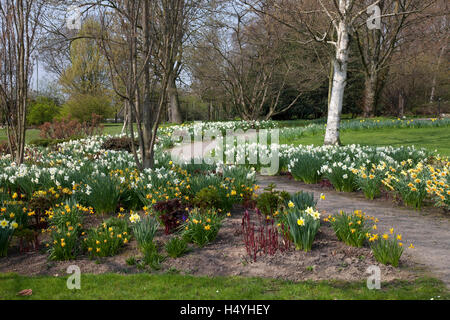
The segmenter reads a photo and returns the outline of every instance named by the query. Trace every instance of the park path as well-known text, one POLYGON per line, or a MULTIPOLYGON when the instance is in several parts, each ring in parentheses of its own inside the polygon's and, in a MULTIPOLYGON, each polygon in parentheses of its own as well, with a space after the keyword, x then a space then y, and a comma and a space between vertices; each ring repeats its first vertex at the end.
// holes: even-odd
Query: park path
MULTIPOLYGON (((300 191, 313 192, 317 200, 322 192, 325 196, 325 200, 318 201, 318 210, 327 214, 336 214, 340 209, 349 212, 356 210, 361 210, 367 214, 376 217, 381 221, 377 224, 379 232, 385 232, 392 228, 403 236, 405 247, 412 243, 415 249, 405 249, 404 255, 411 258, 416 263, 428 268, 450 288, 450 216, 440 213, 439 209, 430 208, 422 211, 417 211, 398 206, 391 201, 382 199, 370 200, 365 199, 362 193, 353 192, 353 193, 338 192, 330 188, 322 188, 318 185, 310 185, 297 181, 288 176, 269 176, 257 175, 257 182, 260 186, 259 192, 272 183, 276 185, 276 189, 294 193, 300 191)), ((209 150, 215 147, 214 141, 205 141, 179 145, 171 149, 172 154, 178 155, 184 160, 188 160, 192 157, 200 158, 209 150)))

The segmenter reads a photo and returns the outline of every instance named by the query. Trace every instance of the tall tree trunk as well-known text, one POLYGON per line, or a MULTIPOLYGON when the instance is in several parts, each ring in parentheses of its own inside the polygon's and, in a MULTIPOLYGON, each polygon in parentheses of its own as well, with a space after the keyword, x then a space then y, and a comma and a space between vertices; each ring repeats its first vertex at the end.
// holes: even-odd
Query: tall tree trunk
MULTIPOLYGON (((340 126, 340 120, 342 109, 344 94, 347 78, 347 73, 349 50, 349 26, 346 20, 342 19, 338 24, 337 33, 336 56, 333 62, 333 82, 328 112, 327 124, 324 142, 325 145, 340 145, 340 134, 339 130, 340 126)), ((340 1, 344 4, 344 0, 340 1)))
POLYGON ((364 101, 363 110, 365 118, 373 116, 376 108, 377 98, 377 83, 378 75, 376 70, 372 69, 369 73, 365 75, 364 101))
POLYGON ((400 91, 399 94, 398 102, 399 116, 401 119, 404 115, 404 107, 405 103, 404 96, 402 91, 400 91))
MULTIPOLYGON (((435 92, 436 89, 437 75, 439 72, 441 61, 446 49, 446 42, 445 42, 440 51, 440 52, 437 63, 436 70, 433 76, 432 85, 431 91, 430 98, 429 102, 432 103, 434 102, 435 92)), ((447 37, 446 40, 448 37, 447 35, 447 37)))
POLYGON ((168 93, 169 111, 169 122, 175 123, 179 124, 182 123, 182 119, 180 110, 180 106, 178 92, 176 86, 176 79, 174 75, 171 75, 169 81, 168 90, 167 95, 168 93))

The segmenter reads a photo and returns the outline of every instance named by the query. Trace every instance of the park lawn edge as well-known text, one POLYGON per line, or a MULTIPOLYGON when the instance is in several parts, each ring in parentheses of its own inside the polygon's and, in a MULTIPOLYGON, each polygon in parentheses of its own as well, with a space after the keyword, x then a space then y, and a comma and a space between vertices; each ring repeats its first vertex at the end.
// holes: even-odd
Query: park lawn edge
POLYGON ((382 282, 380 290, 368 290, 365 281, 352 281, 328 280, 314 281, 310 280, 298 282, 268 278, 224 277, 213 277, 172 274, 150 274, 146 273, 130 274, 81 274, 81 290, 68 290, 66 284, 69 276, 24 276, 13 273, 0 273, 0 300, 73 300, 148 300, 270 300, 373 300, 430 300, 450 299, 449 292, 443 282, 435 278, 427 277, 421 277, 411 281, 403 280, 397 280, 390 282, 382 282), (16 294, 24 289, 33 289, 33 294, 27 298, 16 294))

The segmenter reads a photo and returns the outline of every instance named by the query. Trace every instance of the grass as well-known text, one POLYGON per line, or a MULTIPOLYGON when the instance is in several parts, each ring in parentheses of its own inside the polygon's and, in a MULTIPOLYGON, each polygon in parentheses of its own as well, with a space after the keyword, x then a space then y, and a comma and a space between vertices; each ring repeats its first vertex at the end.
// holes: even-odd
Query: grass
MULTIPOLYGON (((346 145, 351 144, 356 144, 378 146, 391 146, 398 147, 404 145, 412 145, 425 148, 431 151, 437 150, 442 155, 450 156, 450 127, 436 127, 432 128, 390 128, 369 130, 347 131, 341 132, 341 142, 346 145)), ((301 144, 308 145, 312 144, 318 146, 323 145, 323 135, 317 134, 318 135, 305 136, 295 140, 285 141, 280 141, 280 143, 287 143, 297 145, 301 144)))
MULTIPOLYGON (((122 129, 123 125, 122 123, 105 123, 103 124, 104 128, 103 133, 111 135, 120 134, 122 129)), ((39 136, 40 130, 38 129, 28 129, 26 132, 26 143, 29 143, 31 141, 42 138, 39 136)), ((0 141, 6 141, 7 139, 6 133, 6 129, 0 129, 0 141)), ((162 124, 161 127, 167 126, 171 124, 162 124)), ((135 129, 136 131, 136 125, 134 125, 135 129)))
MULTIPOLYGON (((450 144, 447 142, 450 141, 450 127, 434 127, 432 128, 389 128, 353 131, 349 130, 341 132, 341 142, 344 144, 355 144, 379 146, 391 146, 398 147, 402 145, 414 145, 417 147, 423 147, 431 151, 437 150, 441 155, 450 156, 450 144)), ((318 146, 323 144, 323 135, 318 134, 314 135, 304 136, 298 139, 292 140, 281 140, 280 143, 285 143, 297 145, 301 144, 308 145, 312 144, 318 146)), ((117 134, 121 132, 122 124, 106 123, 104 126, 104 134, 117 134)), ((307 120, 292 120, 290 121, 280 121, 280 126, 304 126, 307 120)), ((26 133, 26 141, 29 142, 39 138, 39 129, 29 129, 26 133)), ((0 140, 6 140, 6 132, 4 128, 0 132, 0 140)))
POLYGON ((401 281, 382 283, 380 290, 369 290, 364 282, 322 281, 308 281, 296 283, 289 281, 270 279, 234 277, 199 277, 170 274, 153 275, 144 273, 129 275, 107 274, 98 275, 86 274, 81 276, 81 290, 69 290, 66 286, 67 277, 37 276, 31 277, 8 273, 0 275, 0 299, 21 299, 25 300, 34 299, 167 299, 182 300, 193 299, 197 300, 262 299, 292 300, 311 299, 381 299, 385 300, 396 299, 449 299, 450 295, 442 282, 433 278, 419 278, 413 282, 401 281), (32 289, 34 295, 27 297, 18 296, 17 293, 25 289, 32 289))

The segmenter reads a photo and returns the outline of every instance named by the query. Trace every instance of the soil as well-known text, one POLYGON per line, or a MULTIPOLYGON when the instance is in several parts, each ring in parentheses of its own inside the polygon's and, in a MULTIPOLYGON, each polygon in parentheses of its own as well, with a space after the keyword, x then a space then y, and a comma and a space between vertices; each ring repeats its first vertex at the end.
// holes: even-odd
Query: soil
MULTIPOLYGON (((282 253, 278 252, 272 256, 266 255, 258 256, 255 263, 247 254, 242 235, 241 226, 244 208, 234 208, 231 217, 226 218, 215 241, 202 248, 190 244, 190 251, 183 256, 175 259, 167 257, 160 270, 151 272, 159 273, 174 272, 199 276, 233 276, 262 277, 284 279, 296 281, 305 280, 327 280, 331 279, 346 280, 366 280, 369 275, 366 271, 370 265, 380 266, 382 281, 390 281, 396 279, 404 279, 411 280, 418 276, 417 266, 407 258, 402 258, 399 268, 380 264, 374 260, 369 248, 357 248, 348 246, 338 240, 330 226, 323 222, 310 252, 297 251, 292 248, 282 253)), ((140 255, 135 242, 131 240, 118 255, 91 261, 87 256, 80 256, 77 260, 58 262, 48 260, 48 255, 43 252, 19 253, 15 247, 11 248, 9 256, 0 260, 0 272, 13 272, 25 275, 43 275, 64 276, 69 265, 78 265, 83 273, 99 274, 104 273, 119 273, 123 274, 144 272, 135 266, 129 266, 125 260, 133 255, 139 259, 140 255)), ((164 254, 163 243, 171 237, 160 232, 155 239, 160 248, 160 253, 164 254)))

